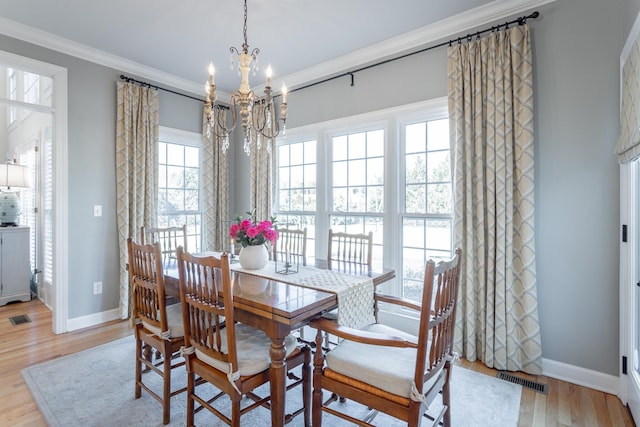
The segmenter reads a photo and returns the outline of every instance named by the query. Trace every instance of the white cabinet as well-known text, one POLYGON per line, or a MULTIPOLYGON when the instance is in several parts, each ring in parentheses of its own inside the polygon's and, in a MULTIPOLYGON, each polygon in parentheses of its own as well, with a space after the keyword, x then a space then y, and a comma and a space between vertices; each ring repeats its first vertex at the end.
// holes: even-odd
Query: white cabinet
POLYGON ((0 306, 15 301, 27 301, 31 300, 30 283, 29 227, 7 227, 5 228, 0 228, 0 306))

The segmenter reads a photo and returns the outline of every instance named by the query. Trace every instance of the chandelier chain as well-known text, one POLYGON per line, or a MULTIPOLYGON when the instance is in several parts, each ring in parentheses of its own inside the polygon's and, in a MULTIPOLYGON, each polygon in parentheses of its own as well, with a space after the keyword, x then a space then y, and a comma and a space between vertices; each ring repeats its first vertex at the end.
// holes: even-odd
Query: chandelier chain
POLYGON ((247 5, 247 0, 245 0, 244 3, 244 21, 243 32, 244 38, 243 51, 246 55, 248 52, 248 47, 249 49, 247 34, 247 10, 248 12, 247 5))

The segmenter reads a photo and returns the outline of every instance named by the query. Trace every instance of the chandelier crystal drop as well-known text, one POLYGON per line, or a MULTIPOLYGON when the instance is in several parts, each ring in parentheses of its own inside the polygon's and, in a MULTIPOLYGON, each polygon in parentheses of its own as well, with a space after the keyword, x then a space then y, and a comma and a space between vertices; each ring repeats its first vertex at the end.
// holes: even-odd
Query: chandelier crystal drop
POLYGON ((230 96, 229 109, 231 116, 231 125, 229 126, 215 114, 215 110, 221 107, 217 104, 216 89, 214 78, 215 68, 212 62, 209 66, 209 77, 205 87, 206 98, 205 109, 208 137, 212 134, 223 139, 223 149, 225 153, 229 146, 229 136, 240 121, 243 132, 244 150, 247 155, 251 154, 252 134, 255 132, 258 150, 265 144, 268 152, 271 152, 271 141, 278 136, 281 130, 286 136, 287 98, 287 87, 283 84, 281 90, 282 97, 279 114, 275 104, 271 89, 272 68, 268 66, 266 72, 266 81, 263 98, 258 97, 249 85, 249 72, 251 68, 254 76, 259 69, 259 48, 254 48, 250 53, 247 38, 247 0, 244 0, 244 25, 243 29, 244 41, 240 50, 234 47, 230 48, 231 57, 230 62, 231 69, 235 68, 237 56, 237 69, 241 79, 240 88, 230 96))

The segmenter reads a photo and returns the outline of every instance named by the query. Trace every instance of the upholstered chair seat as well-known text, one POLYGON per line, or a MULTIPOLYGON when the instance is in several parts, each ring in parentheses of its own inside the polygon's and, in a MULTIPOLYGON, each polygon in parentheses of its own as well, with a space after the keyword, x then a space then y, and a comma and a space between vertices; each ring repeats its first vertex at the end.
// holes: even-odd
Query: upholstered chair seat
MULTIPOLYGON (((262 331, 240 323, 236 323, 235 328, 236 348, 238 353, 238 369, 240 376, 247 376, 256 374, 269 369, 271 361, 270 354, 271 341, 267 335, 262 331)), ((198 358, 209 365, 224 372, 228 371, 228 363, 209 356, 205 353, 196 348, 195 352, 198 358)), ((285 340, 285 351, 287 357, 297 348, 297 339, 292 335, 288 335, 285 340)), ((221 334, 221 350, 224 354, 228 352, 227 341, 227 334, 221 334)))
MULTIPOLYGON (((411 387, 414 379, 417 348, 398 348, 365 344, 346 340, 341 344, 326 354, 326 367, 339 374, 344 375, 390 393, 407 398, 411 397, 411 387)), ((399 330, 380 324, 373 324, 361 329, 361 331, 399 337, 417 343, 418 338, 399 330)), ((430 382, 426 382, 424 389, 430 389, 430 382)), ((432 376, 430 381, 435 382, 438 376, 432 376)))
MULTIPOLYGON (((184 337, 184 330, 181 305, 180 302, 172 305, 166 306, 166 310, 169 336, 166 338, 173 338, 184 337)), ((143 318, 142 323, 145 328, 159 336, 160 336, 163 331, 158 327, 148 322, 146 322, 143 318)))

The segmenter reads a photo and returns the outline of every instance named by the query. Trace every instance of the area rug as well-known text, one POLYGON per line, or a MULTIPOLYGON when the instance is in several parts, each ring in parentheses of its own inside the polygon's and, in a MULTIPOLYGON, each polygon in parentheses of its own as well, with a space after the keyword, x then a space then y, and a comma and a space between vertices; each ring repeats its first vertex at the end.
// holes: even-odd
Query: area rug
MULTIPOLYGON (((162 407, 143 390, 141 399, 134 399, 134 374, 135 342, 132 336, 74 354, 23 369, 22 375, 33 397, 45 420, 51 427, 96 426, 162 426, 162 407)), ((452 377, 452 425, 457 426, 471 427, 478 426, 517 426, 521 394, 521 386, 455 366, 452 377)), ((170 426, 185 426, 186 397, 184 393, 172 398, 170 426)), ((270 414, 267 409, 259 408, 243 416, 242 426, 270 426, 270 414)), ((205 410, 196 414, 196 425, 216 427, 227 425, 205 410)), ((287 409, 300 407, 301 389, 297 388, 287 393, 287 409)), ((368 411, 351 400, 344 403, 336 403, 353 415, 360 416, 368 411)), ((183 368, 173 370, 172 388, 185 386, 186 374, 183 368)), ((373 423, 382 426, 398 426, 407 425, 380 413, 373 423)), ((329 414, 324 414, 324 425, 337 426, 351 425, 329 414)), ((153 373, 145 373, 148 380, 156 390, 161 390, 159 376, 153 373)), ((303 419, 299 415, 288 425, 303 426, 303 419)), ((257 390, 264 395, 269 393, 268 384, 257 390)), ((224 404, 228 404, 228 399, 220 399, 224 404)))

